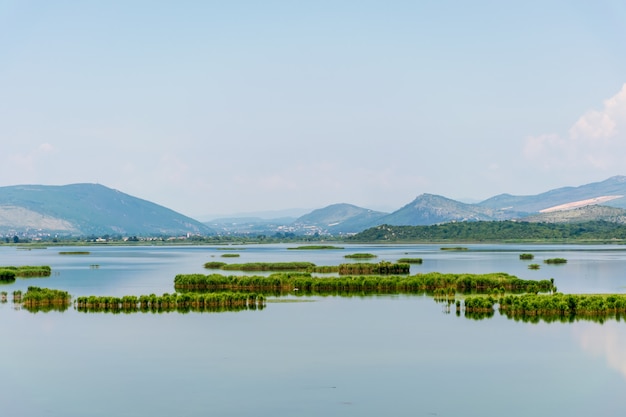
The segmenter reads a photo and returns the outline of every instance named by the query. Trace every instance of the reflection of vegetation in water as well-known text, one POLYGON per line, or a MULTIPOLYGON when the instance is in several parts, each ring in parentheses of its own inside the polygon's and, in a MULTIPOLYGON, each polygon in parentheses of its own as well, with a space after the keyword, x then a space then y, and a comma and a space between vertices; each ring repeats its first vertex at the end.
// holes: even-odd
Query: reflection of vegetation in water
POLYGON ((453 290, 460 293, 475 293, 497 291, 498 295, 504 292, 550 292, 553 288, 553 282, 549 280, 536 281, 532 280, 523 280, 505 273, 481 274, 453 274, 431 273, 408 276, 344 276, 336 278, 314 277, 307 273, 276 273, 269 276, 227 276, 219 274, 204 275, 200 274, 180 274, 175 277, 174 284, 177 291, 199 290, 206 291, 250 291, 267 294, 279 295, 288 293, 311 294, 419 294, 431 292, 438 289, 453 290))
POLYGON ((67 291, 29 286, 25 294, 21 297, 21 301, 25 307, 37 307, 60 306, 65 306, 69 305, 71 301, 71 297, 67 291))
POLYGON ((545 259, 543 262, 547 264, 563 264, 567 263, 567 260, 563 258, 552 258, 548 259, 545 259))
POLYGON ((0 282, 11 282, 15 281, 15 275, 16 277, 15 271, 4 269, 0 269, 0 282))
POLYGON ((48 266, 0 266, 0 281, 11 281, 15 280, 15 277, 27 278, 34 277, 47 277, 51 275, 51 268, 48 266))
POLYGON ((353 259, 367 259, 376 258, 377 256, 373 254, 369 253, 356 253, 352 254, 348 254, 344 256, 344 258, 353 259))
POLYGON ((516 296, 508 295, 497 298, 491 296, 485 297, 468 297, 464 299, 465 312, 492 312, 497 304, 501 313, 512 319, 525 321, 536 322, 543 320, 547 322, 557 321, 564 322, 569 322, 582 319, 602 322, 608 318, 614 318, 619 319, 626 314, 626 294, 607 294, 599 295, 577 294, 565 294, 558 293, 550 295, 526 294, 516 296))
POLYGON ((44 312, 48 312, 53 311, 62 312, 66 311, 69 307, 70 303, 65 304, 50 304, 42 305, 24 304, 23 307, 26 310, 32 313, 44 312))
POLYGON ((304 245, 306 246, 302 246, 287 248, 289 250, 338 250, 343 249, 345 248, 331 245, 304 245))
POLYGON ((421 258, 401 258, 396 261, 399 263, 417 264, 421 264, 423 263, 423 259, 421 258))

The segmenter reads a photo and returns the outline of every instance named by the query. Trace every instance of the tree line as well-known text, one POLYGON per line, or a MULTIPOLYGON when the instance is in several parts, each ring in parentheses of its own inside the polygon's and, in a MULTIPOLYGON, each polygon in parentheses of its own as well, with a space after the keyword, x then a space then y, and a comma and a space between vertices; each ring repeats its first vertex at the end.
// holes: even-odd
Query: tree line
POLYGON ((426 226, 400 226, 382 225, 371 228, 346 239, 350 241, 361 242, 374 242, 378 241, 393 242, 427 242, 464 241, 468 242, 503 241, 599 241, 626 240, 626 224, 621 224, 604 221, 593 221, 577 223, 537 223, 518 221, 477 221, 475 222, 456 222, 426 226))

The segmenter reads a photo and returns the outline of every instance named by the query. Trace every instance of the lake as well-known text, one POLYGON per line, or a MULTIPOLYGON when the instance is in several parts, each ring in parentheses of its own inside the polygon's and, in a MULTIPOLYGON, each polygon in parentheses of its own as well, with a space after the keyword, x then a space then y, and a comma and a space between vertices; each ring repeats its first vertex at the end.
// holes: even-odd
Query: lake
MULTIPOLYGON (((84 313, 73 310, 32 313, 15 307, 11 301, 0 305, 0 329, 2 352, 0 363, 0 411, 7 416, 359 416, 596 416, 626 416, 626 327, 624 321, 533 324, 508 319, 497 312, 491 319, 474 320, 448 313, 429 296, 402 296, 355 297, 291 297, 269 300, 264 310, 214 313, 84 313)), ((210 273, 202 265, 211 260, 231 263, 311 261, 318 265, 335 265, 345 262, 345 254, 366 252, 378 255, 372 262, 420 256, 424 264, 411 266, 411 273, 436 271, 481 273, 506 272, 525 279, 554 279, 561 293, 626 293, 626 247, 569 245, 464 245, 468 251, 439 250, 443 245, 343 245, 344 250, 287 250, 297 245, 248 245, 238 246, 53 247, 29 250, 0 246, 0 265, 50 265, 53 272, 49 278, 19 278, 12 284, 0 285, 2 291, 26 290, 29 285, 66 290, 73 295, 131 295, 172 293, 175 274, 210 273), (545 265, 543 259, 560 257, 568 260, 565 265, 545 265), (89 250, 90 255, 59 255, 61 251, 89 250), (534 253, 534 261, 520 261, 519 253, 534 253), (239 253, 239 258, 222 258, 223 253, 239 253), (539 270, 528 270, 529 262, 542 265, 539 270)))

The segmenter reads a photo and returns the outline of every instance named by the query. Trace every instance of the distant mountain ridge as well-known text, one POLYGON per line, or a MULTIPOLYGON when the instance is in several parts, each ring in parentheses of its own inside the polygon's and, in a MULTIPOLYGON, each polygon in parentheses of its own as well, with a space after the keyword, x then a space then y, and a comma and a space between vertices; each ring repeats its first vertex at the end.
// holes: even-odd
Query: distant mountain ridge
POLYGON ((300 217, 294 222, 294 227, 300 227, 304 228, 311 227, 318 227, 327 232, 333 234, 355 233, 376 224, 388 214, 386 213, 372 210, 345 203, 341 203, 328 206, 324 208, 315 210, 310 213, 300 217))
POLYGON ((486 207, 482 207, 475 204, 470 204, 464 203, 441 196, 430 194, 422 194, 410 203, 396 211, 380 219, 383 223, 381 224, 414 226, 421 225, 428 225, 453 221, 470 221, 503 220, 507 217, 499 211, 486 207))
POLYGON ((579 201, 595 199, 601 197, 609 196, 616 197, 603 204, 613 207, 626 208, 626 176, 613 176, 603 181, 587 184, 577 187, 563 187, 532 196, 515 196, 508 194, 503 194, 492 197, 477 204, 482 207, 486 207, 507 212, 522 213, 536 213, 549 208, 579 201))
POLYGON ((331 205, 312 211, 297 218, 285 217, 274 219, 250 218, 231 218, 202 223, 164 207, 97 184, 75 184, 59 186, 27 185, 0 187, 0 234, 23 233, 53 233, 69 235, 134 235, 143 236, 201 234, 296 235, 330 234, 335 235, 350 235, 378 225, 403 226, 429 225, 453 222, 513 220, 551 222, 576 221, 580 219, 622 222, 623 214, 615 211, 589 208, 602 206, 626 209, 626 176, 615 176, 603 181, 575 187, 565 187, 530 196, 519 196, 501 194, 475 204, 464 203, 434 194, 420 194, 411 202, 390 214, 345 203, 331 205))
POLYGON ((209 234, 212 230, 202 223, 164 207, 97 184, 73 184, 61 186, 31 185, 0 187, 0 230, 3 234, 12 233, 34 232, 38 231, 52 233, 75 235, 166 235, 170 236, 191 233, 209 234))
MULTIPOLYGON (((580 209, 600 204, 611 207, 626 208, 626 176, 615 176, 606 180, 577 187, 565 187, 530 196, 516 196, 508 194, 502 194, 474 204, 464 203, 435 194, 420 194, 410 203, 391 213, 383 213, 348 204, 334 204, 301 216, 292 223, 282 225, 278 228, 269 228, 270 223, 264 223, 268 227, 264 232, 282 231, 286 230, 301 234, 319 233, 342 234, 357 233, 368 228, 384 224, 395 226, 407 226, 430 225, 451 222, 478 221, 497 221, 517 219, 524 221, 541 212, 553 211, 559 213, 576 208, 580 209)), ((532 217, 532 221, 576 221, 578 217, 593 220, 619 219, 615 212, 611 215, 602 210, 584 210, 578 212, 578 216, 557 215, 532 217)), ((219 224, 212 224, 219 229, 219 224)))

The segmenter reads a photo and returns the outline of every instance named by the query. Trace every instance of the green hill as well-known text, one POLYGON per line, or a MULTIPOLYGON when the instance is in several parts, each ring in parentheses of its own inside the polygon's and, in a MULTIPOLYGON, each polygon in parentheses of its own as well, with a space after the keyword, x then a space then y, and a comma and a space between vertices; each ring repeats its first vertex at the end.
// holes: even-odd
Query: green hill
POLYGON ((98 235, 111 234, 147 236, 193 234, 210 234, 212 230, 202 223, 164 207, 97 184, 73 184, 61 186, 27 185, 0 187, 0 234, 28 232, 54 233, 70 235, 98 235))

